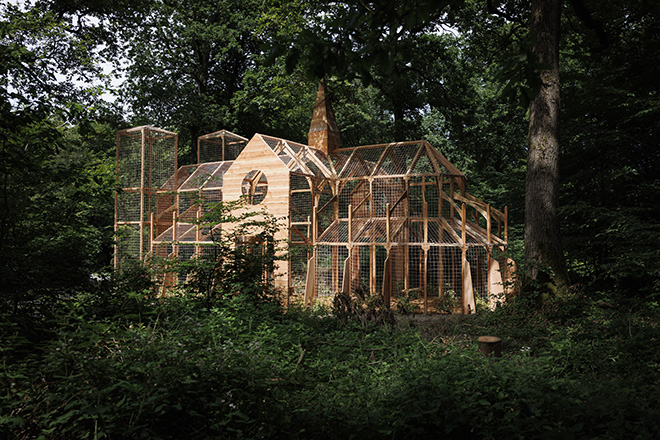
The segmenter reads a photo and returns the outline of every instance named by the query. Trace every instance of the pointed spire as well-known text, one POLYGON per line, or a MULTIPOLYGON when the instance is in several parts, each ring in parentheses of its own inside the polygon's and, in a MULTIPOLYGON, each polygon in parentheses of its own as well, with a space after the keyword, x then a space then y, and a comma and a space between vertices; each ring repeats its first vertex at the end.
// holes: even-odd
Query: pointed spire
POLYGON ((329 100, 326 97, 326 93, 324 81, 322 78, 319 86, 313 115, 308 135, 308 145, 329 154, 335 149, 340 147, 340 135, 333 110, 329 100))

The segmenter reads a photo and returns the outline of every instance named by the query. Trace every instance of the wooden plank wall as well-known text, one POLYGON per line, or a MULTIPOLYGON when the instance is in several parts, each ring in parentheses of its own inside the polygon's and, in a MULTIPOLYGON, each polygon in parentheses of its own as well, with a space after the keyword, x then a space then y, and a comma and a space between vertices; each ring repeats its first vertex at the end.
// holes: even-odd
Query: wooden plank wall
MULTIPOLYGON (((241 186, 246 175, 253 170, 258 170, 264 173, 268 182, 268 190, 264 200, 257 205, 253 205, 245 209, 258 210, 264 208, 271 214, 282 220, 281 227, 274 239, 278 241, 288 239, 287 222, 289 211, 289 170, 257 133, 247 145, 224 175, 223 180, 223 197, 225 201, 234 201, 239 199, 242 194, 241 186)), ((276 287, 288 292, 288 261, 277 261, 274 275, 276 287)), ((229 229, 232 225, 224 226, 229 229)))

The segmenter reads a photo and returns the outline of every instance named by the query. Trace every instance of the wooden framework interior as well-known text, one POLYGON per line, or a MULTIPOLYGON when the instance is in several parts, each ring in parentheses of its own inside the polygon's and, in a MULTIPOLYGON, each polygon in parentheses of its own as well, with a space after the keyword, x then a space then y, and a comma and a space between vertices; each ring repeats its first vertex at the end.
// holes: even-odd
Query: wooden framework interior
MULTIPOLYGON (((499 211, 466 192, 466 178, 443 155, 426 141, 405 142, 335 149, 329 154, 315 148, 278 138, 257 134, 250 140, 224 130, 200 137, 198 141, 198 164, 178 168, 176 160, 177 134, 146 126, 120 131, 117 136, 117 177, 120 190, 117 194, 115 227, 118 237, 116 265, 128 258, 146 259, 150 254, 168 258, 188 259, 200 254, 211 238, 193 222, 213 203, 247 197, 251 203, 284 220, 286 227, 273 238, 289 242, 289 259, 278 262, 274 275, 276 285, 284 294, 286 302, 303 301, 308 304, 338 292, 355 292, 359 289, 384 296, 388 305, 403 300, 426 313, 436 311, 472 313, 479 299, 494 304, 502 299, 507 277, 507 210, 499 211)), ((177 281, 163 279, 165 289, 177 281)))

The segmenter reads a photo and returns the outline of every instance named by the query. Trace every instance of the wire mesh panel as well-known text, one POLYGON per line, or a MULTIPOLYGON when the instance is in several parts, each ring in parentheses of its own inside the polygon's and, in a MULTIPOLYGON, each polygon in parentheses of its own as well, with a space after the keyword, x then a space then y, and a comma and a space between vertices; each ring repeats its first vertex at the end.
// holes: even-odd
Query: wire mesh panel
POLYGON ((180 284, 186 283, 191 275, 192 268, 190 264, 191 260, 195 254, 195 246, 191 244, 180 244, 177 251, 178 265, 178 280, 180 284))
POLYGON ((190 191, 181 191, 178 196, 179 202, 178 200, 179 205, 178 209, 179 211, 178 218, 188 220, 196 219, 202 197, 199 190, 192 190, 190 191))
POLYGON ((232 161, 236 159, 248 143, 248 139, 225 130, 216 132, 205 135, 198 138, 198 163, 203 163, 225 161, 232 161))
POLYGON ((120 132, 117 137, 117 185, 121 188, 138 188, 142 186, 143 142, 142 130, 137 131, 120 132))
POLYGON ((341 283, 340 267, 342 263, 337 246, 321 245, 316 247, 316 297, 326 297, 331 296, 338 292, 338 287, 341 283))
POLYGON ((140 208, 142 193, 139 191, 124 190, 117 193, 117 220, 122 223, 125 222, 140 222, 140 208))
POLYGON ((115 229, 118 235, 115 264, 119 265, 121 259, 130 254, 141 260, 150 250, 152 237, 160 231, 150 219, 154 218, 156 223, 167 209, 165 200, 159 197, 160 192, 167 192, 176 189, 177 150, 177 134, 149 126, 141 126, 117 132, 116 161, 116 171, 118 190, 116 197, 116 217, 115 229), (125 241, 119 237, 120 231, 129 225, 138 231, 131 234, 132 238, 125 241))
POLYGON ((292 295, 301 297, 305 294, 305 289, 308 266, 309 250, 308 246, 301 244, 292 244, 289 249, 289 283, 292 295))
POLYGON ((140 253, 140 229, 139 225, 121 225, 116 229, 117 251, 117 261, 118 267, 121 267, 121 263, 132 260, 137 260, 141 258, 140 253))
POLYGON ((218 189, 213 189, 209 190, 205 190, 201 191, 201 201, 202 205, 201 214, 207 213, 214 209, 219 203, 223 201, 223 195, 222 190, 218 189))
POLYGON ((177 140, 176 135, 168 132, 164 132, 151 129, 147 133, 147 144, 149 148, 145 150, 146 156, 145 161, 148 161, 148 169, 145 162, 145 169, 146 173, 149 177, 145 184, 148 188, 159 189, 174 189, 174 186, 168 187, 168 183, 171 177, 175 174, 177 166, 177 140))
POLYGON ((320 234, 327 229, 335 220, 335 210, 336 202, 333 201, 332 187, 328 184, 321 184, 321 189, 317 190, 318 198, 318 209, 316 218, 318 223, 317 227, 320 234))
POLYGON ((484 301, 488 300, 489 291, 488 280, 488 257, 487 250, 480 246, 473 246, 467 249, 466 257, 470 265, 470 269, 472 278, 473 293, 475 298, 479 298, 484 301))

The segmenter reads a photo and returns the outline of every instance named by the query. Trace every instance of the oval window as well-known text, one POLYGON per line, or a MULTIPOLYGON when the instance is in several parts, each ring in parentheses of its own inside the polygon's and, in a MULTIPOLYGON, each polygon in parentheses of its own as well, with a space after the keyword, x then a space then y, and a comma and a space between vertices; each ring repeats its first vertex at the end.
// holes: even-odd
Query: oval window
POLYGON ((265 199, 268 189, 268 182, 264 172, 257 170, 251 170, 245 177, 242 183, 242 188, 241 186, 242 193, 247 199, 248 203, 255 205, 260 203, 265 199))

